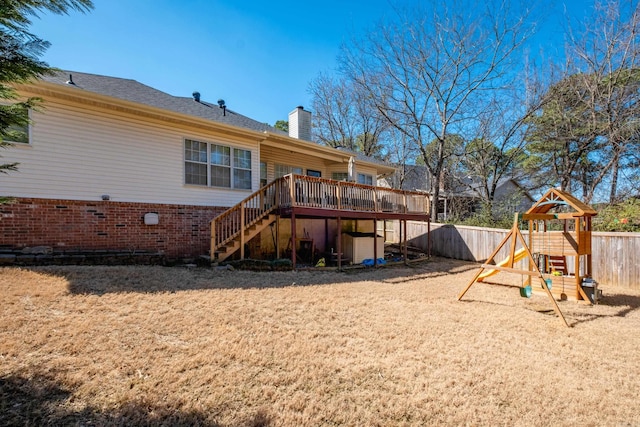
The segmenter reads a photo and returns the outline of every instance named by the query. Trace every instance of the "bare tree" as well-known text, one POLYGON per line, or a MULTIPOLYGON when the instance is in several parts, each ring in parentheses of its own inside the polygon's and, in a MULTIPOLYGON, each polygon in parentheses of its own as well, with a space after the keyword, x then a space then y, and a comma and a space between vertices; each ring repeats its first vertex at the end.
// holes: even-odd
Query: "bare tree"
POLYGON ((498 187, 505 179, 512 179, 518 181, 526 181, 531 185, 526 172, 522 167, 526 159, 526 141, 525 137, 527 120, 538 110, 537 105, 527 103, 519 95, 519 91, 507 92, 493 98, 491 102, 485 105, 483 110, 479 115, 475 126, 470 127, 471 140, 465 145, 465 149, 458 172, 463 175, 455 177, 459 185, 465 186, 474 193, 491 212, 498 187))
POLYGON ((356 124, 352 117, 352 109, 349 91, 344 81, 338 81, 334 78, 325 74, 321 74, 309 84, 309 91, 312 96, 312 108, 314 112, 313 116, 315 133, 320 142, 333 147, 345 147, 355 152, 355 140, 357 133, 356 124))
POLYGON ((488 94, 502 86, 508 74, 514 67, 515 54, 533 31, 525 8, 515 12, 510 1, 479 2, 470 0, 454 0, 445 2, 432 1, 427 9, 403 13, 398 11, 395 21, 380 24, 364 39, 344 47, 340 60, 342 71, 364 92, 393 127, 406 136, 420 153, 433 179, 431 187, 433 213, 440 193, 440 179, 444 162, 446 137, 452 133, 464 133, 465 127, 473 120, 488 94), (431 155, 428 145, 431 140, 436 140, 435 154, 431 155))
POLYGON ((321 74, 309 84, 309 91, 312 96, 312 108, 315 112, 314 119, 315 132, 320 142, 333 147, 343 147, 353 151, 361 152, 368 156, 380 158, 384 157, 383 150, 383 135, 389 126, 385 120, 370 101, 367 94, 347 80, 332 77, 325 74, 321 74))

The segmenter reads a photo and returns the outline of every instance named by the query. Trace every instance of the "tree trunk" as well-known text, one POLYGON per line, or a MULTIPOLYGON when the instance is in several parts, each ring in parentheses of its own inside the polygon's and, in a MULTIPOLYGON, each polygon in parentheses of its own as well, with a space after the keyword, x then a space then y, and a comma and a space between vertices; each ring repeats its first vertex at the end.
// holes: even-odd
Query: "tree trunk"
POLYGON ((609 203, 617 203, 617 186, 619 167, 619 154, 616 152, 614 161, 612 165, 611 182, 611 188, 609 198, 609 203))

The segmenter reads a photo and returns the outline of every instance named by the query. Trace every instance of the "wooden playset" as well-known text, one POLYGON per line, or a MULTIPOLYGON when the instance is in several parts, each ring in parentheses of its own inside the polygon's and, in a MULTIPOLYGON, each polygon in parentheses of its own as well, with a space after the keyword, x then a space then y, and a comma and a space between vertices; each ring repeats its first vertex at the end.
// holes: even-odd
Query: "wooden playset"
POLYGON ((581 300, 591 303, 598 300, 597 284, 591 280, 592 268, 591 224, 593 216, 598 215, 595 210, 566 192, 556 189, 551 189, 524 214, 516 214, 512 229, 486 261, 472 280, 458 296, 459 301, 474 283, 485 280, 489 277, 500 272, 516 273, 526 277, 521 286, 520 295, 529 298, 533 292, 541 291, 548 296, 553 305, 554 309, 565 325, 568 325, 555 300, 581 300), (499 263, 494 259, 503 248, 508 249, 508 256, 499 263), (528 224, 528 235, 526 239, 519 227, 520 219, 528 224))

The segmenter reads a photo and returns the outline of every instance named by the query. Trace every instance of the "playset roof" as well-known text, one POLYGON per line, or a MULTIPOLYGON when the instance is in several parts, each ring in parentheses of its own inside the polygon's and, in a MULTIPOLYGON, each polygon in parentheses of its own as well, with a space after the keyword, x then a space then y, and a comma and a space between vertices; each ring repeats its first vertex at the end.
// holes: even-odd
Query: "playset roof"
POLYGON ((595 209, 566 192, 556 188, 552 188, 531 207, 527 212, 527 214, 544 214, 556 207, 563 206, 568 206, 574 210, 570 215, 576 217, 589 216, 594 216, 598 214, 595 209))

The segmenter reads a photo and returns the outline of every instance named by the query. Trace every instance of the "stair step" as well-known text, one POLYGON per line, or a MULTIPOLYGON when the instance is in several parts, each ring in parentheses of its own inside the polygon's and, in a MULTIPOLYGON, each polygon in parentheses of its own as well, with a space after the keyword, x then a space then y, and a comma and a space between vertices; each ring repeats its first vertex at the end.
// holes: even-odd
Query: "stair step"
POLYGON ((241 236, 247 242, 267 227, 276 219, 276 215, 269 214, 243 230, 241 234, 239 234, 233 239, 215 250, 216 258, 221 261, 226 259, 238 250, 240 249, 240 244, 241 236))

